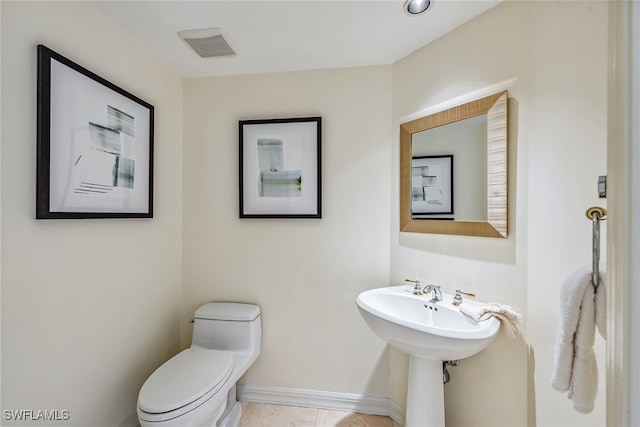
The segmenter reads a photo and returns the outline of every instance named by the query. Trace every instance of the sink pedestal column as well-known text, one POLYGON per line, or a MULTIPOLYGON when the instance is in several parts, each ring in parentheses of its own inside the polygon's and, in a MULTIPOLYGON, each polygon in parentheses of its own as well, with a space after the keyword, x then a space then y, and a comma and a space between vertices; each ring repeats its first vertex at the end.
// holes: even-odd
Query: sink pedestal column
POLYGON ((442 361, 426 359, 411 355, 410 360, 405 427, 445 427, 444 391, 442 361))

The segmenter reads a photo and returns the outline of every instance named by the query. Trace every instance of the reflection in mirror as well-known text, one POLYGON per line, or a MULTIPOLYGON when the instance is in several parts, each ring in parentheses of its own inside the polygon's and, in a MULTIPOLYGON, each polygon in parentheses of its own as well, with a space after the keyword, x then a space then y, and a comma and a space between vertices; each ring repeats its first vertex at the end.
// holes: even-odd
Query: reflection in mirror
MULTIPOLYGON (((486 141, 487 117, 486 113, 481 115, 412 134, 412 168, 415 168, 416 161, 426 156, 451 156, 455 163, 454 172, 451 177, 444 176, 439 179, 437 165, 424 173, 431 176, 430 182, 420 182, 412 177, 412 194, 417 193, 421 186, 425 192, 436 193, 441 186, 446 186, 451 180, 455 185, 455 192, 453 192, 454 185, 450 185, 452 194, 452 203, 455 207, 455 211, 451 210, 449 215, 438 215, 441 201, 434 197, 424 202, 412 198, 411 210, 413 219, 454 219, 460 221, 486 221, 486 141), (425 203, 429 204, 429 210, 420 206, 425 203), (422 212, 433 212, 426 215, 422 212)), ((414 169, 411 176, 415 176, 414 169)))
POLYGON ((507 91, 496 94, 405 123, 400 126, 400 184, 400 225, 401 231, 493 237, 507 237, 507 91))
POLYGON ((454 207, 454 195, 453 191, 454 185, 453 155, 422 155, 414 152, 411 165, 412 173, 412 191, 411 208, 412 218, 416 219, 423 218, 427 219, 432 218, 453 219, 454 207))

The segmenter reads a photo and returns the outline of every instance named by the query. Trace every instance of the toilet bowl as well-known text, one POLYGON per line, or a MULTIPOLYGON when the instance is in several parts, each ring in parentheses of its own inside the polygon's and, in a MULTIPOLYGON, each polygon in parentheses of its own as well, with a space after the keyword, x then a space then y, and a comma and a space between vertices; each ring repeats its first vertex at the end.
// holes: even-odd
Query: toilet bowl
POLYGON ((145 381, 138 395, 137 412, 141 427, 237 427, 242 411, 241 406, 236 397, 236 382, 256 360, 260 352, 261 344, 261 321, 260 306, 237 303, 207 303, 195 311, 192 345, 163 364, 145 381))

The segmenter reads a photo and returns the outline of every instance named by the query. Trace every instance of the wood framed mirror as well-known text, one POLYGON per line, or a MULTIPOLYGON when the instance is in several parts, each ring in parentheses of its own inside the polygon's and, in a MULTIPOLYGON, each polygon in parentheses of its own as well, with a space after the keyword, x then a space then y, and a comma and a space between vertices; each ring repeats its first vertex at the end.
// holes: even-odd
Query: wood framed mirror
POLYGON ((407 122, 400 125, 400 231, 425 233, 507 238, 507 122, 507 90, 498 93, 407 122), (451 158, 451 163, 443 163, 435 160, 444 157, 451 158))

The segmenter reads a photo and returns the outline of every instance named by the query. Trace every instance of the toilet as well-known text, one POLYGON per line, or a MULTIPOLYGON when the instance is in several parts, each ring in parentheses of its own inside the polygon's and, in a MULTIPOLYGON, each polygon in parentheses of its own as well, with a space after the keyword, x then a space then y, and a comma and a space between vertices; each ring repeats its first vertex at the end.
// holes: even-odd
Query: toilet
POLYGON ((137 414, 141 427, 153 426, 158 427, 237 427, 242 412, 242 408, 236 397, 236 382, 255 361, 260 353, 261 345, 261 314, 260 307, 256 305, 237 303, 208 303, 196 310, 194 317, 193 335, 191 347, 178 354, 159 367, 144 383, 138 395, 137 414))

